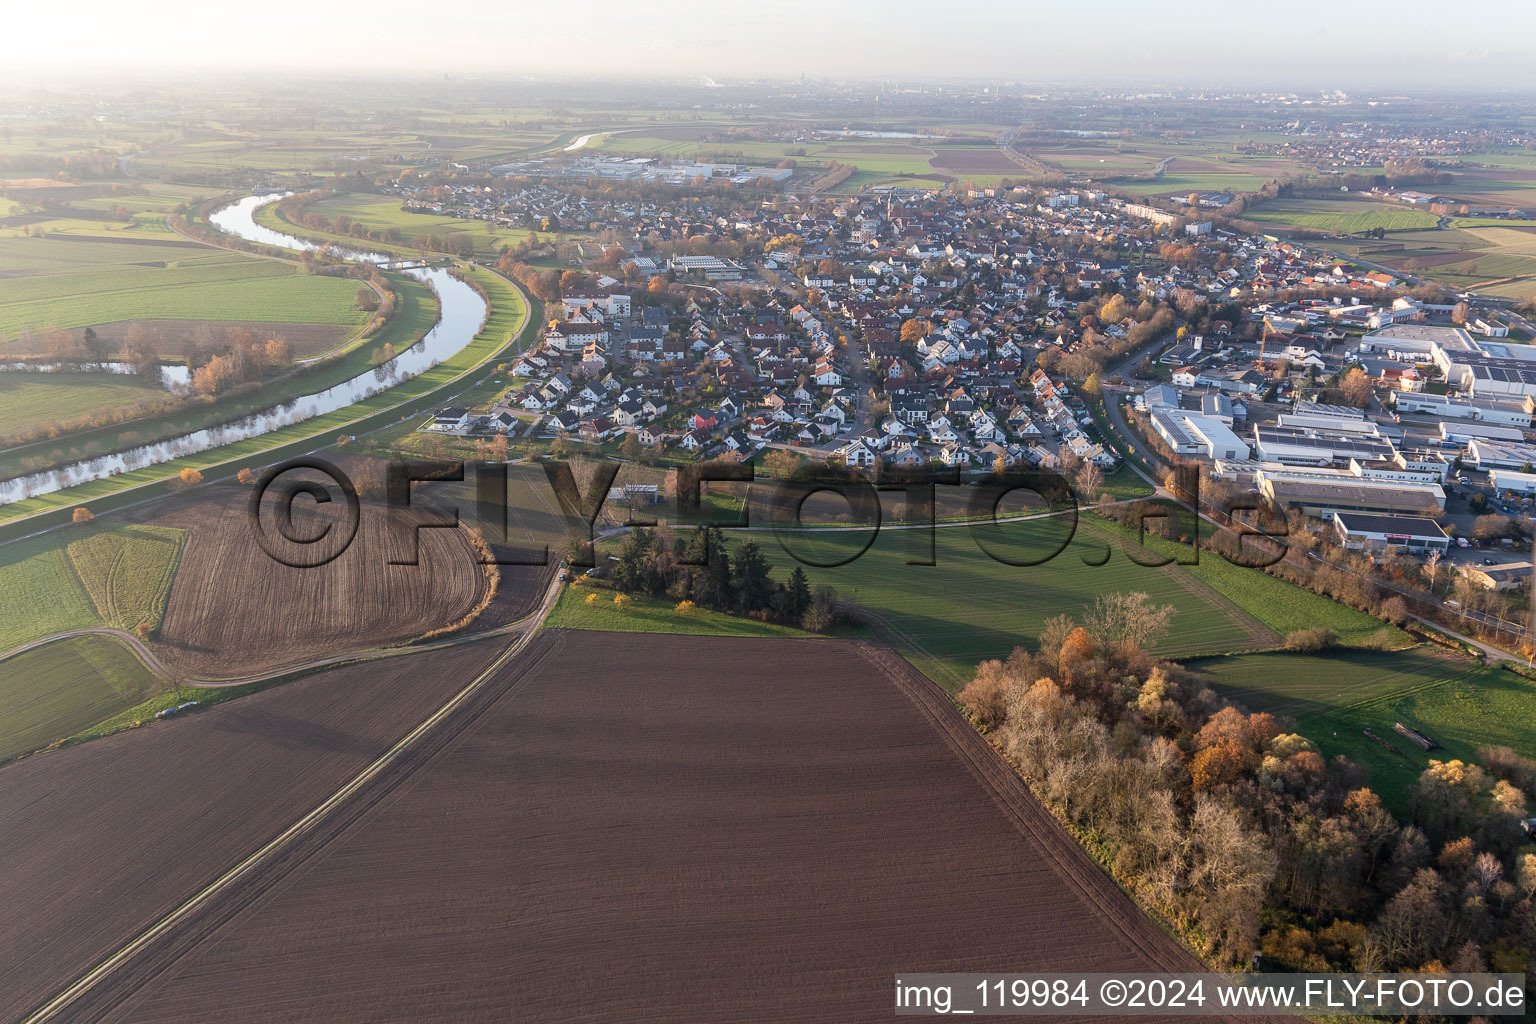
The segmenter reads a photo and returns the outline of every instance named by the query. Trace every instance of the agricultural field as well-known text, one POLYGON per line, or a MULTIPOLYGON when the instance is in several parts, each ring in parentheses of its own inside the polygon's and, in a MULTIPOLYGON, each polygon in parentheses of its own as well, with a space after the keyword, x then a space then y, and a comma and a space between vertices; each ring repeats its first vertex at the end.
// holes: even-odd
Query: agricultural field
MULTIPOLYGON (((340 194, 309 204, 305 210, 319 214, 334 222, 338 217, 345 216, 374 232, 395 228, 401 232, 406 244, 417 244, 429 235, 444 237, 455 235, 468 236, 474 244, 477 257, 492 257, 505 247, 517 245, 531 236, 535 232, 502 227, 479 219, 469 219, 403 210, 398 200, 355 194, 340 194)), ((540 236, 548 240, 553 237, 549 232, 540 236)), ((308 229, 303 229, 306 234, 316 234, 308 229)))
POLYGON ((0 605, 8 611, 0 620, 0 654, 32 640, 75 629, 107 626, 131 631, 140 623, 159 624, 186 537, 185 531, 164 525, 112 524, 75 524, 64 530, 0 546, 0 605))
POLYGON ((190 206, 219 193, 214 189, 144 181, 79 183, 62 183, 51 189, 14 190, 12 199, 0 200, 0 238, 47 236, 73 240, 92 239, 126 244, 136 241, 177 241, 179 236, 169 229, 165 215, 178 206, 190 206))
POLYGON ((1529 210, 1536 209, 1536 162, 1530 153, 1519 151, 1476 155, 1463 158, 1460 166, 1453 171, 1453 180, 1449 185, 1437 186, 1437 192, 1469 203, 1529 210))
MULTIPOLYGON (((344 433, 364 433, 397 423, 412 414, 426 411, 445 386, 455 383, 501 355, 523 350, 533 339, 536 324, 520 291, 497 274, 481 267, 467 266, 463 272, 482 286, 491 298, 491 315, 469 346, 411 380, 341 409, 246 440, 59 491, 0 506, 0 522, 15 520, 143 486, 162 488, 183 469, 206 470, 221 466, 229 475, 246 460, 280 451, 293 455, 312 450, 314 440, 344 433)), ((396 316, 384 330, 370 340, 382 344, 400 331, 416 341, 420 335, 411 333, 413 319, 396 316)), ((433 300, 420 285, 397 283, 398 290, 418 290, 418 310, 433 300)), ((462 393, 469 393, 473 386, 466 383, 462 393)))
MULTIPOLYGON (((492 641, 337 668, 186 715, 0 767, 0 854, 8 868, 0 876, 0 902, 7 908, 0 978, 0 1020, 20 1018, 314 806, 386 750, 486 666, 501 645, 492 641)), ((219 691, 183 689, 185 700, 206 699, 219 691)))
POLYGON ((1295 162, 1266 155, 1249 155, 1240 151, 1247 136, 1174 140, 1159 137, 1086 139, 1074 138, 1025 144, 1025 154, 1068 175, 1087 177, 1138 192, 1171 195, 1190 191, 1256 192, 1266 182, 1285 175, 1303 173, 1309 169, 1295 162))
MULTIPOLYGON (((60 438, 48 438, 0 451, 0 473, 9 476, 126 448, 153 439, 179 436, 204 427, 224 423, 315 392, 368 371, 389 346, 398 352, 420 340, 437 319, 438 303, 426 286, 398 274, 391 280, 397 297, 396 311, 382 329, 333 354, 323 362, 272 377, 256 392, 221 397, 216 403, 196 403, 153 418, 86 429, 60 438)), ((194 323, 186 332, 154 329, 155 322, 139 321, 142 336, 166 356, 173 356, 206 335, 218 340, 228 332, 259 325, 194 323)), ((121 325, 104 329, 100 335, 109 342, 136 336, 121 325)), ((18 355, 38 351, 37 345, 24 339, 12 346, 18 355)), ((266 325, 260 336, 280 334, 286 338, 288 325, 266 325)), ((247 452, 268 447, 260 437, 240 443, 247 452)), ((313 333, 296 332, 299 338, 309 338, 309 345, 322 344, 313 333)), ((351 418, 343 410, 335 414, 341 423, 351 418)))
MULTIPOLYGON (((253 541, 247 491, 220 487, 159 517, 156 521, 180 527, 190 534, 155 644, 156 653, 171 666, 195 675, 213 678, 239 677, 339 652, 397 644, 450 625, 470 614, 486 595, 488 583, 462 530, 426 529, 419 532, 419 564, 389 564, 412 557, 409 528, 402 529, 403 539, 390 537, 384 509, 364 504, 356 538, 336 560, 315 568, 296 568, 278 562, 253 541)), ((311 536, 330 523, 339 533, 344 527, 340 501, 296 511, 294 529, 311 536)))
MULTIPOLYGON (((408 750, 380 786, 380 794, 301 839, 300 870, 279 864, 229 893, 217 930, 201 931, 195 944, 152 951, 149 967, 176 955, 176 968, 144 973, 132 987, 133 1019, 267 1020, 272 1007, 256 994, 278 992, 297 1016, 481 1019, 514 1005, 529 1019, 621 1018, 696 1019, 699 1006, 727 1007, 730 1019, 803 1022, 865 1019, 871 1006, 888 1006, 893 964, 984 970, 1190 970, 1195 962, 1140 911, 1061 829, 937 688, 879 652, 831 642, 637 636, 583 632, 547 634, 483 689, 432 745, 408 750), (549 964, 603 965, 601 970, 550 971, 549 964), (1052 929, 1017 928, 1020 920, 1053 920, 1052 929), (541 880, 539 885, 506 885, 507 878, 541 880), (828 715, 829 702, 857 714, 828 715)), ((90 996, 94 1006, 121 1013, 128 990, 110 981, 90 996)), ((20 889, 24 924, 39 899, 20 889)), ((20 856, 23 880, 43 881, 20 856)))
POLYGON ((1536 296, 1536 226, 1501 221, 1481 225, 1399 233, 1384 241, 1336 241, 1329 246, 1344 255, 1381 264, 1399 272, 1420 275, 1455 289, 1472 289, 1484 294, 1522 300, 1536 296))
POLYGON ((946 147, 938 150, 930 162, 935 169, 967 179, 974 175, 1000 175, 1018 177, 1026 173, 1024 168, 1006 155, 999 147, 992 146, 983 148, 968 148, 946 147))
POLYGON ((135 173, 174 179, 182 175, 230 174, 246 169, 278 174, 347 176, 357 171, 431 166, 446 160, 469 161, 508 159, 547 143, 555 130, 507 130, 499 115, 488 114, 483 121, 442 119, 446 127, 440 131, 373 125, 316 129, 285 128, 256 134, 202 129, 136 158, 135 173))
MULTIPOLYGON (((730 161, 774 165, 786 159, 809 165, 824 165, 834 161, 859 168, 854 177, 838 188, 849 192, 865 185, 891 184, 907 188, 941 187, 957 173, 938 166, 948 151, 957 153, 956 159, 964 161, 971 152, 995 154, 1009 165, 1001 173, 1021 178, 1026 171, 1005 158, 984 136, 968 139, 973 149, 948 150, 937 146, 942 140, 935 138, 883 138, 858 136, 791 142, 761 142, 731 138, 710 139, 705 136, 724 127, 652 128, 610 132, 592 138, 582 150, 628 156, 653 155, 675 160, 730 161)), ((999 169, 991 168, 994 177, 999 169)))
POLYGON ((48 373, 0 372, 0 437, 15 436, 45 423, 67 421, 90 412, 130 407, 165 395, 165 391, 156 384, 134 374, 88 373, 48 373))
POLYGON ((1244 219, 1288 227, 1324 231, 1337 234, 1355 234, 1380 228, 1386 231, 1407 231, 1434 228, 1439 219, 1429 212, 1375 200, 1315 199, 1275 199, 1249 207, 1242 215, 1244 219))
POLYGON ((1528 757, 1536 757, 1536 732, 1532 729, 1529 710, 1536 698, 1536 682, 1429 647, 1392 652, 1331 651, 1314 654, 1268 653, 1196 660, 1187 664, 1212 681, 1218 691, 1250 710, 1268 711, 1294 723, 1295 730, 1315 742, 1326 757, 1343 754, 1368 770, 1370 782, 1399 814, 1408 811, 1411 786, 1431 759, 1477 760, 1475 751, 1483 745, 1505 745, 1528 757), (1430 736, 1443 748, 1428 753, 1392 730, 1397 721, 1430 736), (1396 755, 1363 734, 1367 726, 1399 750, 1396 755))
POLYGON ((357 305, 358 282, 354 279, 305 275, 293 264, 212 249, 201 244, 176 240, 120 242, 91 238, 0 238, 0 296, 0 340, 14 340, 23 330, 72 329, 146 318, 186 320, 327 324, 337 327, 343 334, 360 328, 368 317, 357 305))
POLYGON ((139 704, 168 687, 118 637, 90 634, 65 639, 0 660, 0 762, 41 748, 75 734, 139 704))

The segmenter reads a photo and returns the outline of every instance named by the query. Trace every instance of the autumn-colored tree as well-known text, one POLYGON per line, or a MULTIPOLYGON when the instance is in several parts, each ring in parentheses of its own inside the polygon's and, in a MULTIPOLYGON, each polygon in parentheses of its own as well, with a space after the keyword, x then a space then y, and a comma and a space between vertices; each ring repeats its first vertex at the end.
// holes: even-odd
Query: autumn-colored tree
POLYGON ((801 462, 800 457, 793 452, 785 449, 771 449, 764 455, 762 465, 767 475, 775 478, 782 479, 789 477, 796 471, 801 462))
POLYGON ((902 323, 900 331, 900 341, 904 343, 915 343, 927 335, 929 331, 929 323, 925 320, 910 318, 902 323))
POLYGON ((1245 753, 1239 745, 1228 738, 1198 752, 1190 763, 1190 775, 1195 791, 1207 791, 1235 782, 1242 776, 1247 760, 1245 753))
POLYGON ((675 606, 675 611, 679 614, 685 615, 690 615, 698 608, 693 600, 684 599, 675 606))
POLYGON ((256 475, 252 469, 248 468, 242 468, 236 475, 237 481, 243 485, 250 485, 254 483, 256 479, 256 475))
POLYGON ((136 625, 135 630, 136 635, 142 640, 147 639, 152 635, 154 628, 152 624, 146 621, 141 621, 136 625))
POLYGON ((1061 647, 1058 659, 1058 666, 1064 681, 1069 682, 1074 680, 1082 663, 1092 658, 1096 652, 1094 641, 1087 630, 1080 626, 1073 629, 1067 636, 1061 647))
POLYGON ((222 355, 215 355, 205 364, 194 372, 191 382, 195 391, 207 395, 215 395, 221 393, 239 382, 239 373, 234 360, 222 355))
POLYGON ((977 725, 988 731, 1002 724, 1006 714, 1005 695, 1008 679, 1002 660, 991 659, 979 663, 975 677, 959 693, 959 701, 970 713, 977 725))
POLYGON ((291 359, 291 350, 288 342, 282 338, 275 337, 267 339, 263 347, 265 357, 268 363, 275 366, 286 365, 291 359))
POLYGON ((71 516, 72 522, 79 523, 86 523, 94 520, 94 514, 88 509, 84 507, 76 507, 73 511, 71 516))
POLYGON ((203 481, 203 475, 199 470, 188 467, 181 470, 178 475, 181 482, 187 486, 191 486, 199 484, 203 481))
POLYGON ((623 594, 614 594, 613 601, 614 606, 620 610, 624 610, 632 603, 632 599, 629 595, 623 594))

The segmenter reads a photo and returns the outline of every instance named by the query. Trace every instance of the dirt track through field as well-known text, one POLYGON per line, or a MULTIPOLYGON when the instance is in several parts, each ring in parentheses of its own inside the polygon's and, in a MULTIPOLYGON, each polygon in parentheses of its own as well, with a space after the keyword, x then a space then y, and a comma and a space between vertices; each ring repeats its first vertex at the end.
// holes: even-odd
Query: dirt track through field
POLYGON ((339 668, 174 720, 27 759, 0 769, 0 923, 0 1021, 16 1021, 193 893, 219 872, 291 823, 433 710, 506 645, 503 639, 437 652, 339 668))
POLYGON ((904 970, 1190 970, 1196 965, 1096 868, 934 685, 882 648, 834 641, 781 641, 549 632, 346 807, 188 921, 184 929, 93 990, 71 1014, 75 1021, 686 1020, 864 1021, 890 1019, 892 976, 904 970))

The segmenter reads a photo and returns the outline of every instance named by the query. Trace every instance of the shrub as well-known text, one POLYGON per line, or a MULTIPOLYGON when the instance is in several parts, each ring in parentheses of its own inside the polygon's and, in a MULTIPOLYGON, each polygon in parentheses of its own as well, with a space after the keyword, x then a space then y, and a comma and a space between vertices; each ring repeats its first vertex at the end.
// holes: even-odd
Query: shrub
POLYGON ((632 602, 632 598, 625 594, 614 594, 613 603, 615 607, 621 610, 626 609, 632 602))
POLYGON ((585 603, 590 606, 595 605, 599 597, 598 593, 594 592, 587 595, 585 603))
POLYGON ((677 604, 675 608, 675 612, 685 615, 691 615, 696 609, 696 604, 691 600, 684 599, 677 604))
POLYGON ((237 481, 243 485, 249 485, 255 482, 256 476, 252 469, 248 468, 243 468, 237 474, 237 481))
POLYGON ((1313 627, 1293 631, 1285 637, 1284 646, 1285 650, 1301 652, 1316 652, 1335 645, 1338 640, 1338 634, 1329 628, 1313 627))
POLYGON ((186 485, 191 486, 199 484, 203 481, 203 475, 199 470, 189 467, 181 470, 178 475, 181 482, 186 485))
POLYGON ((76 507, 73 511, 71 516, 72 522, 79 523, 86 523, 94 520, 94 514, 88 509, 84 507, 76 507))

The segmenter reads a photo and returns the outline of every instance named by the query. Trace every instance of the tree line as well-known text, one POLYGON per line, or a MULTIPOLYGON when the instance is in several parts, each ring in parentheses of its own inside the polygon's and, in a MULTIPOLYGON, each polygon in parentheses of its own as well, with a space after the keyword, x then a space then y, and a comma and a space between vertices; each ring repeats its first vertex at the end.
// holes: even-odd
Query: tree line
POLYGON ((663 523, 652 529, 633 529, 622 548, 613 576, 613 584, 620 592, 692 602, 696 606, 765 621, 799 626, 815 633, 857 618, 857 611, 829 585, 811 587, 803 569, 797 566, 782 583, 772 577, 773 568, 757 541, 745 538, 728 550, 719 527, 700 527, 682 536, 663 523))
POLYGON ((1536 855, 1525 850, 1521 822, 1536 791, 1536 764, 1500 747, 1480 752, 1485 768, 1458 760, 1432 760, 1412 789, 1410 820, 1400 822, 1364 782, 1360 768, 1341 756, 1326 760, 1313 743, 1265 713, 1246 713, 1222 699, 1188 671, 1145 653, 1167 629, 1172 608, 1152 606, 1144 593, 1100 596, 1078 622, 1062 615, 1046 623, 1036 650, 1017 648, 1006 661, 985 661, 959 696, 963 708, 1049 801, 1103 850, 1111 870, 1144 904, 1166 917, 1209 956, 1236 963, 1262 952, 1265 967, 1315 971, 1524 971, 1536 946, 1536 855))

